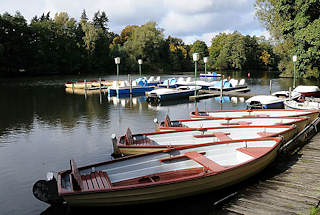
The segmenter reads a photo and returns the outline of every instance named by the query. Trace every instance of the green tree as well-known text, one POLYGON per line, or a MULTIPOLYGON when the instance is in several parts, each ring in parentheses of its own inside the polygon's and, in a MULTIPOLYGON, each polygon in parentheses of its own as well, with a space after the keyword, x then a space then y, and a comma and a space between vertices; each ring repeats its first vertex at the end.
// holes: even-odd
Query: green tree
POLYGON ((184 71, 188 71, 192 69, 191 66, 193 65, 189 62, 191 62, 191 60, 188 54, 188 49, 187 47, 182 40, 183 39, 176 38, 169 36, 166 40, 167 44, 168 42, 169 50, 169 54, 170 52, 169 58, 171 66, 171 69, 174 71, 180 71, 178 72, 184 71))
POLYGON ((200 59, 198 64, 198 68, 201 70, 204 70, 204 66, 203 57, 207 57, 209 54, 208 48, 205 42, 204 41, 196 40, 192 45, 190 51, 190 57, 192 60, 192 54, 195 53, 199 53, 200 55, 200 59))
POLYGON ((279 68, 285 76, 292 75, 293 71, 292 61, 290 59, 293 54, 297 54, 298 60, 297 65, 298 73, 305 77, 319 77, 320 53, 319 54, 320 44, 320 34, 319 30, 320 26, 320 19, 319 15, 320 3, 318 0, 295 0, 291 1, 285 0, 256 0, 255 6, 257 12, 256 14, 259 19, 266 27, 272 36, 277 42, 275 50, 281 57, 281 61, 279 64, 279 68))
POLYGON ((148 22, 140 27, 134 29, 132 34, 124 44, 124 47, 130 58, 133 71, 138 69, 136 65, 137 59, 143 59, 144 63, 144 68, 148 68, 155 71, 163 71, 168 69, 168 46, 164 39, 163 33, 163 29, 157 28, 155 22, 148 22))

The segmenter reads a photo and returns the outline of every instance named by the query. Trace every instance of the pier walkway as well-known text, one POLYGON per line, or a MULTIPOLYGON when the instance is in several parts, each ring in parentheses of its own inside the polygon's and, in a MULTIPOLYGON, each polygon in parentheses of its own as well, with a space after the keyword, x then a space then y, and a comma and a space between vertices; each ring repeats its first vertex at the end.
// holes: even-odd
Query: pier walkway
MULTIPOLYGON (((246 93, 251 90, 248 88, 244 88, 242 89, 235 90, 229 91, 223 91, 223 96, 241 97, 252 97, 257 95, 258 94, 250 93, 246 93)), ((189 99, 190 100, 192 101, 197 100, 209 98, 213 97, 220 96, 221 92, 221 91, 203 90, 199 90, 199 92, 197 96, 190 96, 189 99)))
POLYGON ((317 133, 308 143, 304 145, 302 149, 292 155, 280 156, 273 165, 266 170, 267 173, 264 172, 262 178, 253 182, 249 185, 236 192, 239 193, 223 206, 221 214, 243 214, 247 215, 266 214, 310 214, 312 208, 317 206, 319 204, 320 196, 320 142, 319 123, 316 128, 315 126, 312 132, 317 133))

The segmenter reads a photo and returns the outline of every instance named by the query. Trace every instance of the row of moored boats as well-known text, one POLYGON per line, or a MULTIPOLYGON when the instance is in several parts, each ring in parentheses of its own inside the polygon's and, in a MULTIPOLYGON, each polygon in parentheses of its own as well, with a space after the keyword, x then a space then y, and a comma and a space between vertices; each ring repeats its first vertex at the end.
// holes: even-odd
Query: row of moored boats
POLYGON ((217 190, 240 182, 258 173, 276 159, 280 146, 291 139, 319 116, 319 110, 305 110, 264 109, 260 110, 208 111, 201 112, 195 111, 189 114, 191 119, 179 120, 171 120, 168 115, 163 122, 157 122, 157 132, 133 134, 129 128, 124 135, 117 138, 113 137, 114 154, 127 155, 110 161, 77 167, 76 162, 71 159, 69 169, 58 172, 57 177, 49 172, 47 180, 41 180, 35 183, 33 190, 35 196, 39 199, 50 204, 65 202, 72 206, 115 206, 156 202, 188 196, 217 190))
POLYGON ((216 80, 221 76, 218 74, 208 73, 206 74, 200 74, 200 80, 194 80, 190 77, 169 78, 163 81, 158 77, 151 76, 150 78, 143 77, 135 80, 115 81, 106 80, 94 81, 89 81, 67 82, 65 85, 68 92, 73 92, 77 89, 95 90, 102 89, 106 89, 109 96, 143 95, 145 94, 149 103, 158 103, 167 100, 186 98, 195 94, 198 90, 203 89, 217 91, 222 89, 224 91, 248 89, 245 79, 238 80, 234 79, 230 79, 216 80))
POLYGON ((292 91, 280 91, 276 92, 271 95, 261 95, 250 97, 246 102, 248 109, 279 109, 283 108, 290 109, 311 110, 315 109, 320 110, 320 90, 318 86, 313 86, 301 85, 297 87, 292 91))

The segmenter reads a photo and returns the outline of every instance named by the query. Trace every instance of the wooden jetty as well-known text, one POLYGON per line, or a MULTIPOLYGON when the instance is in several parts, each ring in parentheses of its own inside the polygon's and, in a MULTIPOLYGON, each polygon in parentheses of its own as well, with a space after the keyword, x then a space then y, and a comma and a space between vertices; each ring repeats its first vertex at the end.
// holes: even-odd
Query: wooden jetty
MULTIPOLYGON (((248 88, 242 88, 244 89, 240 89, 228 91, 224 91, 222 92, 222 96, 243 97, 252 97, 257 95, 258 94, 250 93, 246 93, 251 90, 248 88)), ((198 95, 196 96, 190 96, 189 99, 193 101, 196 100, 204 99, 214 97, 221 96, 221 91, 203 90, 199 90, 198 95)))
POLYGON ((285 156, 279 156, 276 162, 260 175, 258 179, 253 180, 249 185, 243 187, 232 197, 230 201, 223 206, 220 214, 241 214, 245 215, 262 214, 310 214, 312 208, 319 206, 320 194, 320 173, 319 169, 320 163, 320 133, 318 133, 320 126, 320 120, 318 117, 312 125, 301 133, 293 142, 300 150, 291 150, 291 153, 284 149, 285 156), (307 139, 312 138, 310 142, 306 143, 302 146, 299 143, 305 142, 302 138, 307 139))

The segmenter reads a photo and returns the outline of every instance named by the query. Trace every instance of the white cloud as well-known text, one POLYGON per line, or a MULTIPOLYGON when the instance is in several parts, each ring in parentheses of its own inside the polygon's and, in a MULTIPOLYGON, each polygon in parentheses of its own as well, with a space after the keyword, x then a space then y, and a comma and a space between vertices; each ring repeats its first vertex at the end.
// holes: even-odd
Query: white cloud
POLYGON ((51 17, 54 17, 55 13, 60 12, 67 12, 69 16, 74 18, 79 19, 84 8, 90 20, 98 10, 105 11, 109 19, 110 30, 119 34, 123 28, 128 25, 141 25, 149 21, 153 21, 157 22, 159 27, 164 29, 166 36, 170 35, 174 37, 178 37, 191 42, 197 38, 207 42, 209 35, 213 35, 222 32, 230 31, 232 32, 236 30, 244 34, 260 33, 265 31, 254 17, 254 0, 158 0, 79 0, 70 1, 62 0, 2 0, 0 13, 7 11, 12 15, 18 10, 28 21, 36 15, 39 16, 43 13, 51 12, 51 17))
POLYGON ((211 46, 211 40, 216 36, 221 33, 232 33, 233 31, 226 29, 228 30, 226 30, 222 32, 214 32, 206 33, 199 35, 191 35, 183 37, 182 38, 186 45, 187 44, 191 44, 195 42, 196 40, 200 40, 205 42, 209 48, 210 44, 211 46))

